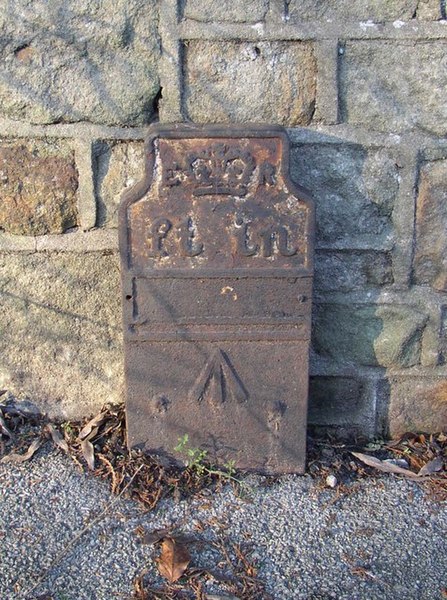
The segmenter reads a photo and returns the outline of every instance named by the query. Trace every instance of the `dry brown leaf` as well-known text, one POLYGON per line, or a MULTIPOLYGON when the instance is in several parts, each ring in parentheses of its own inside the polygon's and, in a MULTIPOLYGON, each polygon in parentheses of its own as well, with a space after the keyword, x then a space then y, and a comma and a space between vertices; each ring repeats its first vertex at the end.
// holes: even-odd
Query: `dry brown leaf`
POLYGON ((162 549, 160 557, 157 560, 159 573, 171 583, 177 581, 185 572, 190 562, 191 558, 190 554, 186 546, 180 543, 175 538, 165 538, 162 544, 162 549))
POLYGON ((53 441, 56 446, 60 448, 67 453, 69 453, 69 447, 67 442, 62 436, 58 430, 57 430, 53 424, 49 423, 47 425, 47 429, 50 434, 53 441))
POLYGON ((367 465, 377 469, 383 472, 398 474, 406 476, 412 478, 418 478, 419 475, 407 469, 398 466, 392 463, 388 463, 379 459, 375 457, 360 453, 356 452, 351 452, 351 454, 367 465))
POLYGON ((155 544, 164 539, 169 532, 167 528, 157 529, 151 532, 144 531, 141 537, 141 544, 155 544))
POLYGON ((95 470, 95 465, 94 448, 91 442, 87 440, 82 440, 81 443, 81 449, 88 466, 91 470, 95 470))
POLYGON ((11 453, 2 458, 1 461, 3 463, 12 463, 17 464, 25 462, 31 459, 35 453, 43 443, 43 440, 39 437, 34 440, 29 447, 25 454, 21 454, 11 453))
POLYGON ((99 426, 106 420, 107 416, 106 412, 101 412, 88 422, 79 433, 78 438, 81 440, 83 440, 89 436, 94 428, 99 426))
POLYGON ((439 471, 443 468, 443 459, 440 455, 432 460, 422 467, 418 473, 418 476, 422 476, 432 474, 439 471))

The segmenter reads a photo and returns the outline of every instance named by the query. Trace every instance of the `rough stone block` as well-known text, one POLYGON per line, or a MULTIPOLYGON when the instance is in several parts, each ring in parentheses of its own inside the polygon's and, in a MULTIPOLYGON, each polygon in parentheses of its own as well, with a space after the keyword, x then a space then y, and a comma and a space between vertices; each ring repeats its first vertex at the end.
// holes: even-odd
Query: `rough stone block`
POLYGON ((410 42, 359 41, 346 43, 340 65, 340 107, 343 121, 353 124, 362 125, 379 130, 401 132, 418 129, 445 136, 447 121, 447 104, 445 100, 445 90, 447 83, 446 53, 447 47, 446 42, 410 42))
POLYGON ((104 402, 122 402, 122 365, 120 289, 119 270, 117 255, 108 253, 45 253, 21 254, 0 254, 0 280, 2 315, 0 326, 0 386, 18 396, 31 399, 52 415, 67 418, 79 417, 96 411, 104 402))
POLYGON ((288 3, 288 13, 290 20, 294 21, 315 20, 364 21, 370 20, 377 22, 412 19, 418 5, 418 0, 357 0, 354 2, 350 0, 293 0, 288 3))
POLYGON ((364 385, 362 381, 349 377, 318 376, 310 378, 309 419, 309 423, 313 425, 333 427, 342 427, 349 430, 354 428, 366 435, 373 434, 375 426, 375 413, 373 404, 364 393, 364 385))
POLYGON ((423 164, 421 168, 418 189, 416 216, 416 245, 413 268, 413 281, 418 284, 428 284, 439 291, 447 291, 447 238, 445 233, 447 228, 447 159, 423 164))
POLYGON ((442 7, 442 2, 439 0, 419 0, 416 15, 418 19, 423 20, 438 20, 443 18, 441 7, 442 7))
POLYGON ((121 196, 124 190, 136 184, 142 177, 144 170, 144 142, 132 141, 130 142, 113 142, 97 144, 95 150, 95 160, 96 164, 95 183, 97 199, 97 226, 117 227, 117 213, 121 196))
POLYGON ((444 377, 433 377, 421 379, 396 377, 389 379, 388 384, 391 391, 389 401, 388 414, 389 432, 391 436, 397 437, 408 431, 436 432, 447 430, 447 382, 444 377))
POLYGON ((8 233, 26 235, 40 235, 50 233, 60 233, 78 224, 77 197, 78 178, 73 153, 65 143, 58 141, 47 141, 3 140, 0 144, 0 229, 8 233))
POLYGON ((367 305, 363 306, 320 304, 315 311, 315 322, 313 343, 316 351, 320 354, 331 358, 338 362, 347 363, 351 362, 368 366, 397 367, 409 367, 420 363, 422 334, 428 318, 425 314, 411 307, 382 305, 378 306, 367 305))
POLYGON ((184 17, 203 22, 258 22, 264 20, 269 4, 269 0, 244 0, 244 3, 239 0, 187 0, 183 13, 184 17))
POLYGON ((152 103, 159 89, 157 62, 160 54, 157 30, 157 4, 146 0, 122 0, 98 2, 91 0, 67 0, 62 3, 43 0, 19 0, 15 2, 0 0, 0 27, 2 75, 0 83, 0 97, 1 113, 7 117, 40 123, 89 121, 110 124, 141 124, 147 122, 153 111, 152 103))
POLYGON ((291 174, 294 181, 310 190, 316 202, 317 241, 328 242, 360 235, 375 235, 387 233, 390 229, 390 218, 399 183, 396 164, 385 150, 369 151, 359 145, 328 145, 310 144, 293 147, 291 154, 291 174))
POLYGON ((354 290, 362 290, 366 287, 382 286, 393 282, 391 254, 383 252, 333 252, 321 251, 317 253, 315 264, 315 292, 336 291, 344 292, 354 290))
POLYGON ((206 123, 247 122, 264 122, 291 126, 298 125, 306 125, 311 121, 315 106, 316 80, 316 63, 311 44, 302 42, 256 42, 192 41, 187 44, 185 54, 185 102, 188 116, 193 121, 206 123))

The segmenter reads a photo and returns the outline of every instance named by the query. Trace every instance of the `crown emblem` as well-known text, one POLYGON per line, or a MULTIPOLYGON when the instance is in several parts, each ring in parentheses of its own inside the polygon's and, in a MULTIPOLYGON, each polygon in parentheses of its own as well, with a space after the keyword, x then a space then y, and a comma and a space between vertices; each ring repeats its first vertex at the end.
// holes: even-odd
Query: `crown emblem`
POLYGON ((197 186, 193 191, 193 195, 197 196, 210 195, 225 195, 244 196, 247 192, 251 177, 256 165, 254 158, 248 151, 244 151, 236 147, 231 147, 224 144, 218 144, 213 147, 188 157, 190 176, 197 186))

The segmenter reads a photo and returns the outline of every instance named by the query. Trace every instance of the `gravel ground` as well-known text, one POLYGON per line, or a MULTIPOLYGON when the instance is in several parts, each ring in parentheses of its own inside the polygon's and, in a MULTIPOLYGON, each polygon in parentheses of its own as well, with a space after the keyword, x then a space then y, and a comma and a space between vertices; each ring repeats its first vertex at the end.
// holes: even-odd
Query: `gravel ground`
MULTIPOLYGON (((135 531, 139 525, 148 531, 177 524, 183 532, 193 532, 211 540, 224 535, 230 540, 252 545, 252 558, 259 568, 258 574, 274 599, 403 600, 432 600, 445 598, 447 585, 447 505, 431 502, 418 484, 390 476, 360 481, 337 499, 337 490, 320 489, 310 477, 286 477, 267 487, 263 478, 250 477, 246 482, 251 486, 248 497, 238 498, 229 486, 218 492, 206 492, 201 497, 178 502, 165 500, 151 513, 144 512, 138 504, 111 496, 106 483, 92 476, 81 473, 69 458, 57 451, 43 448, 30 463, 19 465, 0 465, 0 599, 49 598, 56 600, 106 600, 131 597, 133 579, 144 569, 148 570, 146 581, 152 585, 163 585, 153 559, 157 552, 154 546, 142 543, 135 531)), ((193 552, 193 566, 215 566, 217 558, 209 546, 200 544, 193 552)), ((210 593, 219 593, 219 589, 210 584, 210 593)))

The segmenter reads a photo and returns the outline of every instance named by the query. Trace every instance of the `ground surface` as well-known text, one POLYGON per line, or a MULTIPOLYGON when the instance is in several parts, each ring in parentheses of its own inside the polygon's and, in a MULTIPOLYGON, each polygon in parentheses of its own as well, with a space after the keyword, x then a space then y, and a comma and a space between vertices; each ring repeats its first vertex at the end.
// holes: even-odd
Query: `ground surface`
MULTIPOLYGON (((390 475, 358 481, 344 490, 324 488, 309 476, 285 477, 268 486, 264 478, 249 477, 247 496, 239 499, 229 485, 217 493, 205 489, 200 497, 180 501, 163 500, 153 512, 145 512, 138 503, 111 495, 107 483, 81 471, 69 457, 47 445, 29 462, 20 465, 0 464, 0 599, 37 598, 59 600, 106 600, 132 597, 134 579, 146 568, 145 586, 163 587, 164 581, 158 573, 154 559, 160 549, 149 543, 142 543, 141 532, 176 525, 180 531, 192 533, 200 542, 191 544, 192 568, 214 568, 219 566, 219 556, 204 540, 225 540, 226 544, 240 543, 246 554, 258 567, 258 577, 266 583, 266 593, 276 600, 299 599, 435 600, 447 597, 447 504, 431 501, 420 484, 390 475)), ((203 587, 209 598, 235 598, 210 579, 203 587)))

